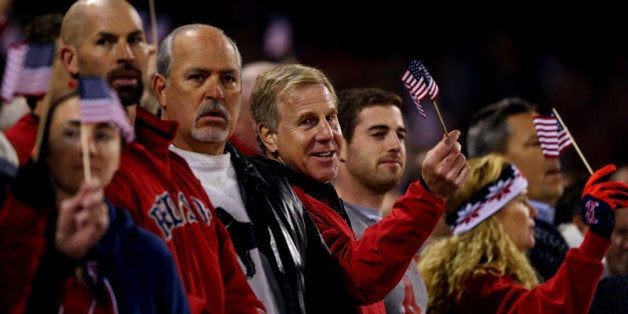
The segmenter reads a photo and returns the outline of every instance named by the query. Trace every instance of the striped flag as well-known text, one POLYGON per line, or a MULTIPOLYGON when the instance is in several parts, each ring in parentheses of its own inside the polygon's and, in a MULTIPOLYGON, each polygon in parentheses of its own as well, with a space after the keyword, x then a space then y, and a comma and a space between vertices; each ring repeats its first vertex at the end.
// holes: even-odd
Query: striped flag
POLYGON ((104 79, 98 77, 85 76, 79 77, 78 84, 81 100, 80 104, 81 110, 81 123, 88 123, 110 122, 117 126, 128 143, 133 141, 135 136, 133 129, 129 122, 128 117, 115 91, 108 86, 104 79))
POLYGON ((566 148, 570 147, 573 144, 568 134, 553 114, 550 116, 535 116, 533 120, 536 131, 544 156, 550 158, 558 158, 566 148))
POLYGON ((55 42, 49 43, 17 43, 8 48, 2 86, 0 93, 3 100, 8 102, 18 95, 29 96, 42 96, 49 90, 49 85, 55 53, 55 42))
POLYGON ((424 119, 426 116, 424 110, 421 104, 426 97, 429 96, 433 102, 439 95, 439 90, 438 86, 431 76, 422 62, 416 59, 412 59, 410 62, 408 67, 402 75, 402 81, 412 98, 415 105, 424 119))

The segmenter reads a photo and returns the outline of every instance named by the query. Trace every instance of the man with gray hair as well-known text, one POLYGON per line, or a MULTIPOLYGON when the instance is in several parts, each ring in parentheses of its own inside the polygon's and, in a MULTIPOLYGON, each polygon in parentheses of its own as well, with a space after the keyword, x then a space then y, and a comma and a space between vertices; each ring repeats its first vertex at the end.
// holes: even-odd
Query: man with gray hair
POLYGON ((285 178, 276 175, 271 169, 242 153, 227 140, 233 136, 240 113, 242 85, 241 57, 236 44, 221 29, 205 24, 192 24, 179 27, 171 32, 161 43, 157 57, 157 73, 152 85, 160 102, 162 119, 178 121, 179 129, 169 149, 186 159, 216 208, 218 217, 226 225, 249 283, 269 313, 316 313, 309 307, 326 300, 315 296, 328 290, 325 285, 311 285, 310 277, 327 278, 327 263, 318 258, 329 250, 323 242, 315 226, 303 211, 302 205, 285 178))

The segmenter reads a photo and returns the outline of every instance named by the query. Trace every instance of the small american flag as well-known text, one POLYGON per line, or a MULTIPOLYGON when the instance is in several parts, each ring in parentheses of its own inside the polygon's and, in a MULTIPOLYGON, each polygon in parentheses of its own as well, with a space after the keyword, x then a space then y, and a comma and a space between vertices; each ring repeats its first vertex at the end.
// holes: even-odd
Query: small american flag
POLYGON ((544 156, 550 158, 558 158, 566 148, 570 147, 573 144, 568 134, 553 114, 550 116, 535 116, 533 120, 536 131, 544 156))
POLYGON ((103 79, 99 77, 83 76, 78 81, 81 100, 80 106, 81 108, 81 123, 88 123, 111 122, 119 128, 127 142, 133 141, 135 136, 133 129, 129 122, 128 117, 115 91, 111 89, 103 79))
POLYGON ((55 51, 55 43, 17 43, 8 48, 7 53, 5 69, 3 77, 2 88, 0 94, 4 101, 11 101, 16 95, 33 96, 42 96, 48 91, 55 51))
POLYGON ((410 62, 408 67, 402 75, 402 81, 412 98, 415 105, 424 119, 426 116, 424 110, 421 104, 428 94, 433 102, 439 95, 439 90, 438 86, 433 79, 422 62, 416 59, 412 59, 410 62))

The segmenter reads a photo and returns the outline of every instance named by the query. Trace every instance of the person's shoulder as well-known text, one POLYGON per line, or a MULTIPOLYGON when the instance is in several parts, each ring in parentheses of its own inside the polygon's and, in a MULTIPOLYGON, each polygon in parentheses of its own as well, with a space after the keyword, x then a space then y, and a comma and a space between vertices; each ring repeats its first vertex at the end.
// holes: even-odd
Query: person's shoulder
POLYGON ((112 219, 109 232, 117 239, 114 243, 118 243, 124 245, 124 249, 120 248, 125 254, 129 254, 141 259, 170 258, 170 252, 167 246, 159 236, 148 230, 136 224, 132 219, 129 211, 123 208, 114 206, 107 201, 110 211, 114 211, 109 215, 112 219))
POLYGON ((593 299, 589 313, 602 313, 606 314, 621 313, 628 313, 628 287, 628 274, 622 274, 618 275, 614 275, 602 278, 599 282, 593 299))
POLYGON ((8 174, 14 177, 17 173, 17 167, 19 166, 19 162, 17 154, 13 146, 9 141, 4 134, 0 132, 0 171, 4 174, 8 174))

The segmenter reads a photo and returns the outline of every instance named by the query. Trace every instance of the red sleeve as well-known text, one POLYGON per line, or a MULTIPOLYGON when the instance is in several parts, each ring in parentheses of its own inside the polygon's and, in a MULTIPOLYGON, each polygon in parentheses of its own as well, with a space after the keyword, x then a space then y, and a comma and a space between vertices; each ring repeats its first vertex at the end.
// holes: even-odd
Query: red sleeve
POLYGON ((345 271, 345 281, 351 294, 360 302, 368 304, 378 301, 385 297, 395 285, 399 283, 409 264, 432 231, 445 209, 444 201, 428 192, 416 181, 408 189, 405 195, 399 198, 394 205, 392 213, 378 223, 367 228, 359 240, 355 239, 353 231, 337 213, 326 205, 304 193, 304 191, 296 187, 294 189, 316 224, 324 240, 337 260, 345 271))
POLYGON ((584 314, 588 313, 599 280, 603 271, 602 257, 610 245, 610 241, 588 231, 583 242, 579 248, 573 248, 569 250, 563 263, 555 275, 548 281, 529 290, 517 284, 508 276, 498 277, 488 275, 469 280, 467 289, 458 305, 461 313, 580 313, 584 314))
POLYGON ((214 219, 218 237, 218 243, 222 244, 221 249, 221 269, 223 276, 225 291, 225 307, 228 313, 250 313, 254 314, 265 313, 265 309, 263 303, 256 297, 245 276, 240 265, 228 231, 218 219, 214 219))
POLYGON ((31 155, 35 146, 38 126, 39 123, 37 118, 31 114, 26 114, 16 122, 16 124, 3 132, 14 148, 19 158, 20 165, 24 165, 31 155))
POLYGON ((46 214, 41 211, 31 208, 17 201, 8 193, 7 198, 0 213, 0 313, 22 313, 31 289, 32 282, 44 249, 45 241, 46 214))

